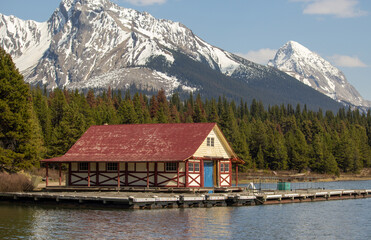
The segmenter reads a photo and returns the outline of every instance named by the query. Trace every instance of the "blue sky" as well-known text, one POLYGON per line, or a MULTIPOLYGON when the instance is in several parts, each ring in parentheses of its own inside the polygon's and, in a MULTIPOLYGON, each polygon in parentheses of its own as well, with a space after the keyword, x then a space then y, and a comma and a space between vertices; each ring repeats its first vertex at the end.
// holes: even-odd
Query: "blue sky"
MULTIPOLYGON (((371 101, 371 0, 228 0, 111 0, 121 6, 147 12, 156 17, 181 22, 203 39, 211 44, 231 52, 236 53, 256 62, 266 64, 267 60, 273 57, 276 50, 290 40, 296 41, 328 60, 344 72, 348 80, 361 94, 365 98, 371 101)), ((13 15, 25 20, 30 19, 38 21, 46 21, 58 6, 61 0, 0 0, 0 12, 6 15, 13 15)))

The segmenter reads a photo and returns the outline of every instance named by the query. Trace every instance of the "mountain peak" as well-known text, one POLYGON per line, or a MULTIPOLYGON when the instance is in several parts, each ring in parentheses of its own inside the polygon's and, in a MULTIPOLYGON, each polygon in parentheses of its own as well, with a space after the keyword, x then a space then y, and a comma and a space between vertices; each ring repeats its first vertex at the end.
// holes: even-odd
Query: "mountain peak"
POLYGON ((310 50, 299 43, 291 40, 291 41, 288 42, 281 48, 284 49, 286 48, 292 50, 294 52, 306 55, 312 54, 312 52, 310 50))
POLYGON ((110 7, 115 4, 108 0, 62 0, 62 1, 59 6, 59 7, 56 11, 61 10, 59 11, 70 12, 73 10, 77 8, 86 9, 93 9, 98 8, 102 9, 110 8, 110 7))
POLYGON ((363 106, 367 107, 369 105, 360 95, 355 88, 348 83, 344 74, 329 62, 299 43, 294 41, 290 41, 278 50, 273 60, 269 61, 268 65, 276 68, 288 74, 307 85, 337 101, 357 106, 363 106))
POLYGON ((316 54, 310 51, 310 50, 299 43, 294 41, 289 41, 278 50, 275 56, 275 59, 270 61, 269 65, 273 66, 271 65, 278 62, 285 62, 289 60, 290 59, 295 59, 296 62, 300 59, 313 57, 316 54))
POLYGON ((77 4, 78 3, 82 5, 87 5, 85 4, 92 5, 101 5, 108 4, 112 3, 108 0, 62 0, 60 4, 60 5, 67 6, 73 6, 77 4))

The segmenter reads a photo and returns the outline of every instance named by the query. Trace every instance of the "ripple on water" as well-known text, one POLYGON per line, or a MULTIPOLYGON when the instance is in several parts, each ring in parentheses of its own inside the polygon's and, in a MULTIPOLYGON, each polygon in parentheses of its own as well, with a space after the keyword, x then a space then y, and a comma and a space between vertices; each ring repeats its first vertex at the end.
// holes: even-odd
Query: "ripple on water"
MULTIPOLYGON (((332 201, 247 207, 229 207, 207 208, 174 209, 140 210, 103 210, 13 205, 0 203, 0 239, 79 239, 83 238, 98 239, 246 239, 370 239, 371 233, 371 216, 369 212, 371 208, 371 198, 364 199, 332 201)), ((371 181, 362 181, 366 188, 371 189, 371 181)), ((333 183, 339 187, 339 183, 333 183)))

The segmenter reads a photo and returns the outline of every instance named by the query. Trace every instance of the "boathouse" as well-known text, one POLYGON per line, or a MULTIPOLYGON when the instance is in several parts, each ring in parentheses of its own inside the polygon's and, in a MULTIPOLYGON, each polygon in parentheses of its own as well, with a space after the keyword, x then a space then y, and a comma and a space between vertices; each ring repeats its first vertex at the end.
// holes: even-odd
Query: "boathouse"
POLYGON ((193 188, 216 187, 230 187, 232 183, 232 167, 236 168, 236 186, 238 182, 238 165, 243 163, 234 152, 216 123, 179 123, 175 124, 140 124, 91 126, 64 156, 42 160, 46 165, 47 173, 49 164, 57 164, 61 170, 61 163, 68 164, 68 170, 66 186, 116 186, 120 188, 124 186, 139 187, 180 187, 193 188))

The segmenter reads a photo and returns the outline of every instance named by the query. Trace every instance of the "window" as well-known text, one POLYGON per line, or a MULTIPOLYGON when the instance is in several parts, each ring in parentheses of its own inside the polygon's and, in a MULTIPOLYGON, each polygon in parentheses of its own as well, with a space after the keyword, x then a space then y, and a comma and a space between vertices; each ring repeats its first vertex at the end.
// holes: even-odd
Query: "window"
POLYGON ((177 171, 177 163, 175 162, 166 162, 165 164, 165 168, 166 172, 172 172, 177 171))
POLYGON ((214 146, 214 138, 212 137, 208 137, 207 140, 207 146, 215 147, 214 146))
POLYGON ((223 173, 229 173, 229 163, 221 163, 220 166, 220 171, 223 173))
POLYGON ((199 172, 200 170, 200 163, 194 163, 194 170, 195 172, 199 172))
POLYGON ((199 172, 200 170, 200 163, 189 162, 188 165, 188 171, 191 172, 199 172))
POLYGON ((225 163, 224 166, 224 170, 225 172, 229 172, 229 163, 225 163))
POLYGON ((88 163, 86 162, 80 162, 79 165, 79 171, 88 171, 88 163))
POLYGON ((188 171, 190 172, 194 172, 194 163, 188 163, 188 171))
POLYGON ((107 171, 117 171, 118 169, 118 165, 119 164, 110 162, 106 164, 107 168, 107 171))

